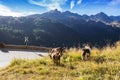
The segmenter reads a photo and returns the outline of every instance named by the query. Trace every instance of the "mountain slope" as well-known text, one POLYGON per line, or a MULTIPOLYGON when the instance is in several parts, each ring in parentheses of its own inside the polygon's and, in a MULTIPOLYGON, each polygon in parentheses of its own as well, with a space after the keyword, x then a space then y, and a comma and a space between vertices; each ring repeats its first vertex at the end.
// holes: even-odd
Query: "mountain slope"
POLYGON ((60 46, 67 45, 69 46, 74 44, 74 45, 78 43, 80 41, 80 37, 78 33, 72 29, 68 27, 63 24, 49 19, 43 18, 30 18, 22 17, 18 18, 13 18, 13 20, 10 19, 6 20, 3 24, 2 21, 3 21, 1 18, 0 22, 2 25, 0 27, 0 32, 4 34, 1 34, 1 36, 4 35, 6 36, 2 38, 1 41, 6 43, 19 44, 24 44, 24 37, 27 36, 29 37, 29 45, 34 45, 51 46, 60 46))
POLYGON ((102 12, 99 13, 95 15, 92 15, 90 16, 91 20, 104 22, 105 23, 109 23, 113 21, 111 18, 104 13, 102 12))
POLYGON ((38 15, 35 17, 33 18, 42 17, 43 17, 56 21, 66 25, 67 26, 68 26, 78 32, 81 37, 81 42, 86 42, 90 43, 89 42, 93 44, 100 44, 98 45, 106 44, 108 42, 113 42, 118 40, 120 35, 120 33, 119 28, 115 27, 112 27, 112 25, 108 25, 107 23, 111 23, 113 21, 110 17, 103 13, 102 12, 95 15, 90 16, 84 15, 82 16, 75 13, 72 13, 68 11, 64 12, 60 12, 56 10, 53 11, 52 11, 39 15, 38 15))
POLYGON ((103 13, 102 12, 95 15, 87 16, 89 15, 79 15, 75 13, 72 13, 68 11, 64 12, 61 12, 57 10, 53 10, 42 14, 36 14, 23 17, 7 17, 1 16, 0 19, 0 35, 3 36, 0 40, 0 42, 2 42, 14 44, 25 44, 24 41, 24 37, 27 36, 29 37, 29 45, 37 45, 53 47, 58 46, 72 46, 81 45, 85 43, 88 43, 92 45, 97 45, 101 46, 105 45, 109 43, 111 44, 119 40, 120 34, 119 21, 115 22, 115 20, 103 13))

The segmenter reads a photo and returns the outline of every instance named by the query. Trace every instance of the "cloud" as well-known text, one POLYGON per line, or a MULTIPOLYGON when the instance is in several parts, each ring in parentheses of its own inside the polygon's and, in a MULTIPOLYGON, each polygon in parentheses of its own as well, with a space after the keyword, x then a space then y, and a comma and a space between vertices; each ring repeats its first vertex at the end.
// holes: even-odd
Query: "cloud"
POLYGON ((82 0, 78 0, 77 4, 81 4, 82 2, 82 0))
POLYGON ((5 16, 21 16, 22 14, 17 12, 11 11, 10 8, 7 7, 1 4, 0 5, 0 15, 5 16))
POLYGON ((13 11, 8 7, 1 4, 0 5, 0 15, 3 16, 12 16, 17 17, 24 16, 32 14, 35 14, 35 12, 17 12, 13 11))
POLYGON ((30 3, 36 5, 47 8, 48 10, 52 10, 57 9, 61 11, 62 11, 61 5, 62 5, 68 0, 36 0, 38 1, 33 0, 29 0, 30 3))
POLYGON ((72 2, 71 0, 70 9, 73 9, 74 5, 75 7, 75 2, 73 0, 72 2))
POLYGON ((79 5, 82 3, 82 0, 77 0, 79 1, 72 0, 70 4, 70 9, 73 9, 76 4, 79 5))
POLYGON ((119 5, 120 5, 120 0, 112 0, 110 3, 110 5, 114 6, 119 5))

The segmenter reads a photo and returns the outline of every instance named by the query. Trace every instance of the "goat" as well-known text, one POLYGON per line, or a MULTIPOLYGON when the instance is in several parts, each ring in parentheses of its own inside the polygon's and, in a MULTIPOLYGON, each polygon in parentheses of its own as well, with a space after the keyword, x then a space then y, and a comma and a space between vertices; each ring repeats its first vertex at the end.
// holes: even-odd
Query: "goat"
POLYGON ((60 59, 63 54, 63 48, 59 47, 58 48, 54 48, 51 50, 49 55, 52 60, 53 60, 54 64, 59 65, 60 65, 60 59))
POLYGON ((91 50, 89 46, 85 46, 84 50, 83 48, 82 58, 83 60, 87 60, 90 56, 91 52, 91 50))

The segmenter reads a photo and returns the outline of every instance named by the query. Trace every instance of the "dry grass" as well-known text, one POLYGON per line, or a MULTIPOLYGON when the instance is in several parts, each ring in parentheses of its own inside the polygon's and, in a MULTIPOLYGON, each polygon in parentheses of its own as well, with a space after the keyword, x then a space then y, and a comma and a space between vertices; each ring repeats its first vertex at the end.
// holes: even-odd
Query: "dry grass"
POLYGON ((108 46, 102 49, 92 48, 91 54, 92 52, 92 54, 89 60, 87 61, 82 61, 81 55, 82 51, 81 49, 72 48, 68 50, 66 50, 66 55, 64 55, 61 59, 61 65, 59 66, 55 66, 52 61, 48 56, 40 59, 34 60, 20 60, 16 59, 12 61, 10 65, 4 69, 0 70, 0 80, 120 80, 120 42, 117 42, 115 46, 113 47, 108 46))

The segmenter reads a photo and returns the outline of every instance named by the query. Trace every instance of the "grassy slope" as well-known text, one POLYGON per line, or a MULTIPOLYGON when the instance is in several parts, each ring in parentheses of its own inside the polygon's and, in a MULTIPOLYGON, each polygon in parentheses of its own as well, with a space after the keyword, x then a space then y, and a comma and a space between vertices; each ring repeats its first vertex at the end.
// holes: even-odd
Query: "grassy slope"
POLYGON ((80 49, 78 50, 74 49, 76 48, 69 49, 71 50, 66 50, 67 55, 64 55, 62 58, 61 62, 61 66, 54 66, 52 61, 49 57, 41 58, 43 59, 31 60, 17 60, 17 59, 12 61, 11 63, 7 68, 3 69, 0 70, 0 80, 119 80, 120 78, 120 42, 118 42, 115 47, 109 47, 109 46, 102 49, 93 48, 92 50, 92 54, 90 59, 88 60, 90 61, 82 61, 81 59, 81 55, 82 51, 80 49))

